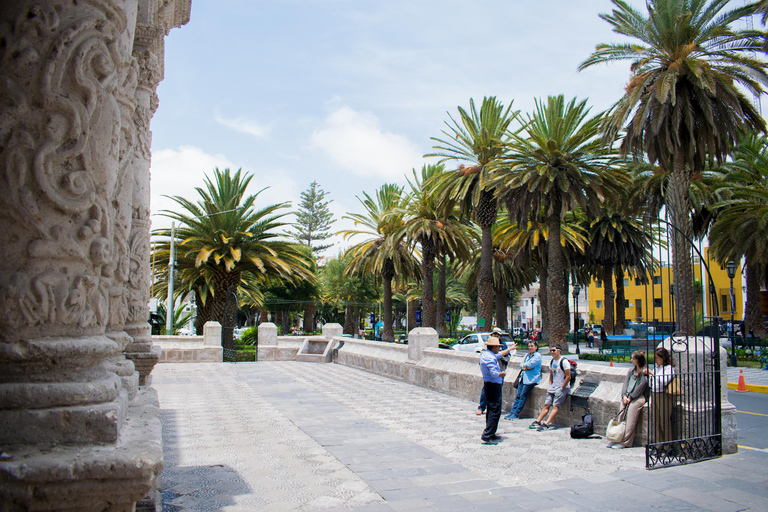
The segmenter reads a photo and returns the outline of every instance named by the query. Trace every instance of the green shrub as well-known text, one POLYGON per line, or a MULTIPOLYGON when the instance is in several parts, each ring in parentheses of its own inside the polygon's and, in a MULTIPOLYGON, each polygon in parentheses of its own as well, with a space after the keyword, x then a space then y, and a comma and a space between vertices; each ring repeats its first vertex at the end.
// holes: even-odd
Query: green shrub
POLYGON ((257 345, 258 337, 258 326, 253 326, 244 330, 241 335, 240 340, 243 345, 251 345, 249 346, 257 345))
POLYGON ((238 347, 237 354, 237 362, 252 362, 256 360, 256 347, 251 347, 247 349, 239 349, 238 347))

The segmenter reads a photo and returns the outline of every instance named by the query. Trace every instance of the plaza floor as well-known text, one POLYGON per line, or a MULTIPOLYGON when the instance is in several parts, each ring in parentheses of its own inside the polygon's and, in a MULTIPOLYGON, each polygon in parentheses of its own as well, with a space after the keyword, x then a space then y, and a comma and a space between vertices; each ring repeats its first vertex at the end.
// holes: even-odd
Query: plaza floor
POLYGON ((527 429, 532 419, 500 422, 501 443, 495 446, 482 445, 479 438, 485 419, 475 415, 475 403, 339 365, 289 362, 263 362, 234 364, 160 364, 153 371, 152 384, 159 392, 166 466, 161 481, 164 511, 291 511, 336 510, 384 511, 547 510, 768 510, 768 453, 749 451, 688 466, 645 471, 644 449, 609 450, 603 439, 571 440, 567 428, 541 433, 527 429))

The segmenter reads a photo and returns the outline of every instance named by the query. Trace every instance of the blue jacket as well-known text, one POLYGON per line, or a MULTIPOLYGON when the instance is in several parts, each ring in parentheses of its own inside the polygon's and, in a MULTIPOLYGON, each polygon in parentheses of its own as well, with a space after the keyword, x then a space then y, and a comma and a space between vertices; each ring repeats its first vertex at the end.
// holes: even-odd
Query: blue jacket
POLYGON ((539 352, 534 352, 532 356, 527 352, 520 366, 523 371, 522 378, 522 383, 527 385, 530 384, 538 384, 541 379, 541 374, 542 358, 539 352))
POLYGON ((481 353, 480 362, 481 373, 484 381, 502 384, 504 379, 499 375, 501 370, 498 361, 502 357, 501 352, 495 354, 487 349, 481 353))

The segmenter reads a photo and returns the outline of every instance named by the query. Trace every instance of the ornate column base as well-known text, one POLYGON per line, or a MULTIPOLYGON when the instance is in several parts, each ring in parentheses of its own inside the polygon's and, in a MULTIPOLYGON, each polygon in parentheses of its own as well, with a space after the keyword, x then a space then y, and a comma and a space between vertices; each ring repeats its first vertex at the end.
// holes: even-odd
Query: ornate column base
POLYGON ((0 459, 0 479, 4 482, 0 489, 0 499, 6 510, 76 510, 84 512, 95 511, 133 511, 135 503, 141 500, 154 486, 156 479, 163 468, 161 432, 157 394, 153 388, 142 388, 130 404, 117 443, 107 445, 56 446, 43 452, 34 446, 5 450, 0 459))
POLYGON ((153 346, 151 338, 151 327, 146 323, 125 325, 126 330, 134 340, 124 349, 123 353, 126 359, 131 360, 139 374, 139 385, 143 386, 147 385, 149 375, 161 357, 161 348, 153 346))

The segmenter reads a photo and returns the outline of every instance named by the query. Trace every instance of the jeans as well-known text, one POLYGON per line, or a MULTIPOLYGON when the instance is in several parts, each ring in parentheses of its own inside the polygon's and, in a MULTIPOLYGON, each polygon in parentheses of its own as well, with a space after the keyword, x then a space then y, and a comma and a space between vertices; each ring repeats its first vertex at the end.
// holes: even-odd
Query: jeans
POLYGON ((481 412, 485 412, 487 405, 487 401, 485 393, 485 388, 482 388, 478 408, 481 412))
POLYGON ((486 427, 482 435, 483 440, 492 439, 496 434, 501 415, 502 401, 502 384, 484 381, 484 393, 487 400, 486 427))
POLYGON ((509 416, 513 416, 518 417, 522 411, 526 403, 528 397, 532 389, 536 387, 536 383, 529 384, 525 384, 519 383, 518 386, 515 400, 511 409, 509 416))

